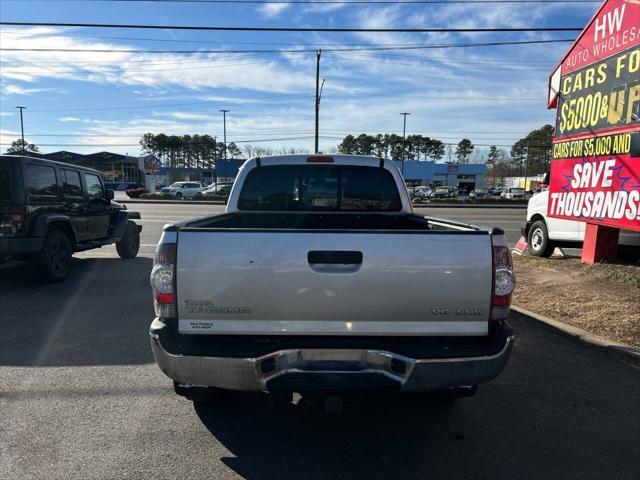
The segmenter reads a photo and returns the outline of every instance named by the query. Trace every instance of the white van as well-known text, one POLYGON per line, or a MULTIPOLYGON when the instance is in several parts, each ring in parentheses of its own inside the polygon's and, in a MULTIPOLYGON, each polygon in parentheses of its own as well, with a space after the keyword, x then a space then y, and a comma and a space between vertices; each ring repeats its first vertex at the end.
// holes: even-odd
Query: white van
MULTIPOLYGON (((529 253, 535 256, 549 257, 556 247, 581 248, 587 223, 583 222, 547 217, 549 193, 548 189, 536 192, 528 202, 527 211, 527 220, 522 229, 522 234, 527 238, 529 253)), ((624 251, 629 253, 631 258, 640 258, 640 232, 634 232, 626 230, 620 230, 619 245, 625 246, 624 251)))

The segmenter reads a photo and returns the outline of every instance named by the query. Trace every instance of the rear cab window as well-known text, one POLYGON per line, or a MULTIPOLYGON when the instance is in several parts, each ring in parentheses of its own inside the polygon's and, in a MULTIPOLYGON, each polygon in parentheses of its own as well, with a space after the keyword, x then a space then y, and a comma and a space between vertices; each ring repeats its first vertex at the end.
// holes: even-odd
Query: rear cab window
POLYGON ((396 212, 402 209, 401 199, 393 176, 385 169, 373 167, 334 165, 279 165, 277 166, 264 166, 251 170, 244 181, 238 202, 238 209, 250 211, 345 211, 352 212, 381 211, 396 212))
POLYGON ((58 182, 56 172, 54 167, 50 166, 35 164, 27 164, 25 171, 25 187, 30 198, 37 199, 45 197, 57 197, 59 194, 58 182))

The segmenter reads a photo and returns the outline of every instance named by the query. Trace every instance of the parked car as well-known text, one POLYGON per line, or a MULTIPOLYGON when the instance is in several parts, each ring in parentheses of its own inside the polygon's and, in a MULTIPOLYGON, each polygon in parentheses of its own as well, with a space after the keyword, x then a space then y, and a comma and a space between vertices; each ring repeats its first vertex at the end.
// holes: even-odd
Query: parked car
POLYGON ((234 184, 219 184, 215 185, 211 185, 206 189, 202 191, 200 195, 207 197, 211 196, 212 197, 228 197, 229 194, 233 185, 234 184))
POLYGON ((489 191, 490 195, 495 196, 501 196, 503 190, 501 187, 497 187, 495 188, 491 188, 489 191))
POLYGON ((485 198, 491 195, 487 188, 476 188, 470 192, 469 196, 472 198, 485 198))
POLYGON ((454 198, 458 196, 458 189, 455 187, 442 186, 436 188, 432 193, 430 197, 431 199, 438 198, 454 198))
POLYGON ((416 197, 422 198, 426 198, 425 193, 429 192, 431 189, 427 186, 422 185, 414 188, 414 192, 416 197))
POLYGON ((202 191, 206 188, 199 182, 176 182, 171 185, 167 187, 162 188, 161 193, 166 194, 173 195, 176 199, 191 198, 202 191))
POLYGON ((88 250, 115 243, 120 258, 134 258, 139 251, 141 227, 131 220, 141 218, 138 212, 127 210, 125 206, 113 201, 113 191, 105 189, 100 173, 94 170, 70 164, 22 156, 5 155, 0 157, 0 263, 13 259, 30 261, 41 279, 48 282, 62 281, 70 271, 72 252, 88 250))
POLYGON ((458 196, 468 196, 469 194, 469 192, 464 188, 458 188, 457 192, 458 194, 458 196))
MULTIPOLYGON (((534 256, 547 257, 551 256, 556 247, 575 248, 581 248, 587 223, 563 219, 547 217, 549 194, 548 188, 537 192, 531 197, 527 205, 527 219, 521 230, 528 242, 528 252, 534 256)), ((625 254, 632 258, 640 258, 640 233, 626 230, 620 230, 618 242, 625 254)))
POLYGON ((135 184, 126 189, 125 192, 129 198, 138 198, 144 193, 148 193, 148 191, 144 185, 142 184, 135 184))
POLYGON ((414 214, 400 171, 392 161, 375 157, 295 155, 250 159, 241 167, 224 213, 165 226, 157 248, 151 278, 156 317, 150 327, 151 348, 159 368, 174 381, 175 392, 193 400, 206 400, 221 389, 247 390, 318 395, 328 408, 339 403, 341 392, 388 389, 408 392, 443 391, 453 395, 473 395, 478 385, 496 377, 506 365, 513 345, 513 334, 505 322, 515 281, 509 249, 502 230, 490 229, 414 214))
POLYGON ((500 196, 506 199, 526 199, 526 193, 524 188, 516 187, 510 187, 503 190, 500 196))
POLYGON ((433 191, 430 187, 427 187, 421 191, 420 196, 421 199, 425 200, 430 198, 433 191))

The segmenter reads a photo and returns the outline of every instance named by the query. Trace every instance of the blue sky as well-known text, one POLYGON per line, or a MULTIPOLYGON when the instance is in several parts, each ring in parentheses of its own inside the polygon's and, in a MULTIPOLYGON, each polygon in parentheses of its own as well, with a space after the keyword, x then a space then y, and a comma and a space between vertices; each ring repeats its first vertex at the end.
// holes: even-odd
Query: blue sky
MULTIPOLYGON (((222 108, 230 109, 227 122, 228 140, 274 148, 292 147, 312 149, 314 120, 315 53, 163 53, 19 52, 1 51, 0 61, 0 143, 7 144, 18 137, 20 124, 15 105, 25 105, 25 137, 45 151, 68 150, 86 152, 106 150, 137 155, 139 137, 146 132, 174 134, 207 134, 222 137, 222 108)), ((323 53, 321 74, 326 80, 321 107, 321 150, 330 151, 346 133, 402 133, 402 112, 410 112, 406 132, 424 134, 452 144, 467 136, 476 144, 509 144, 546 123, 553 123, 555 112, 545 109, 547 77, 571 44, 560 43, 543 45, 323 53)), ((412 27, 487 27, 584 26, 600 4, 596 3, 404 5, 286 5, 282 4, 236 5, 143 2, 129 3, 112 2, 0 0, 0 16, 3 21, 125 23, 250 26, 412 27)), ((283 50, 407 44, 447 44, 516 40, 576 38, 577 33, 488 33, 476 34, 191 32, 186 31, 67 28, 25 28, 5 26, 0 31, 0 43, 3 48, 41 48, 147 50, 283 50)))

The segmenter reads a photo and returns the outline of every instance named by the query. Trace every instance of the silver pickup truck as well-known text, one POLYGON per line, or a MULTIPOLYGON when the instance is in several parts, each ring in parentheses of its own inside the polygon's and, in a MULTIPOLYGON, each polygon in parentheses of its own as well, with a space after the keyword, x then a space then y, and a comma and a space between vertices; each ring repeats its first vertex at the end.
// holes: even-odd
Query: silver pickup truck
POLYGON ((250 159, 242 166, 229 197, 225 213, 166 226, 158 245, 151 277, 156 316, 150 328, 152 350, 159 368, 174 381, 176 392, 192 399, 218 389, 329 394, 364 390, 433 391, 461 391, 475 393, 478 384, 494 379, 506 366, 513 344, 513 334, 505 323, 515 282, 510 254, 503 232, 414 214, 402 176, 392 161, 374 157, 298 155, 250 159))

